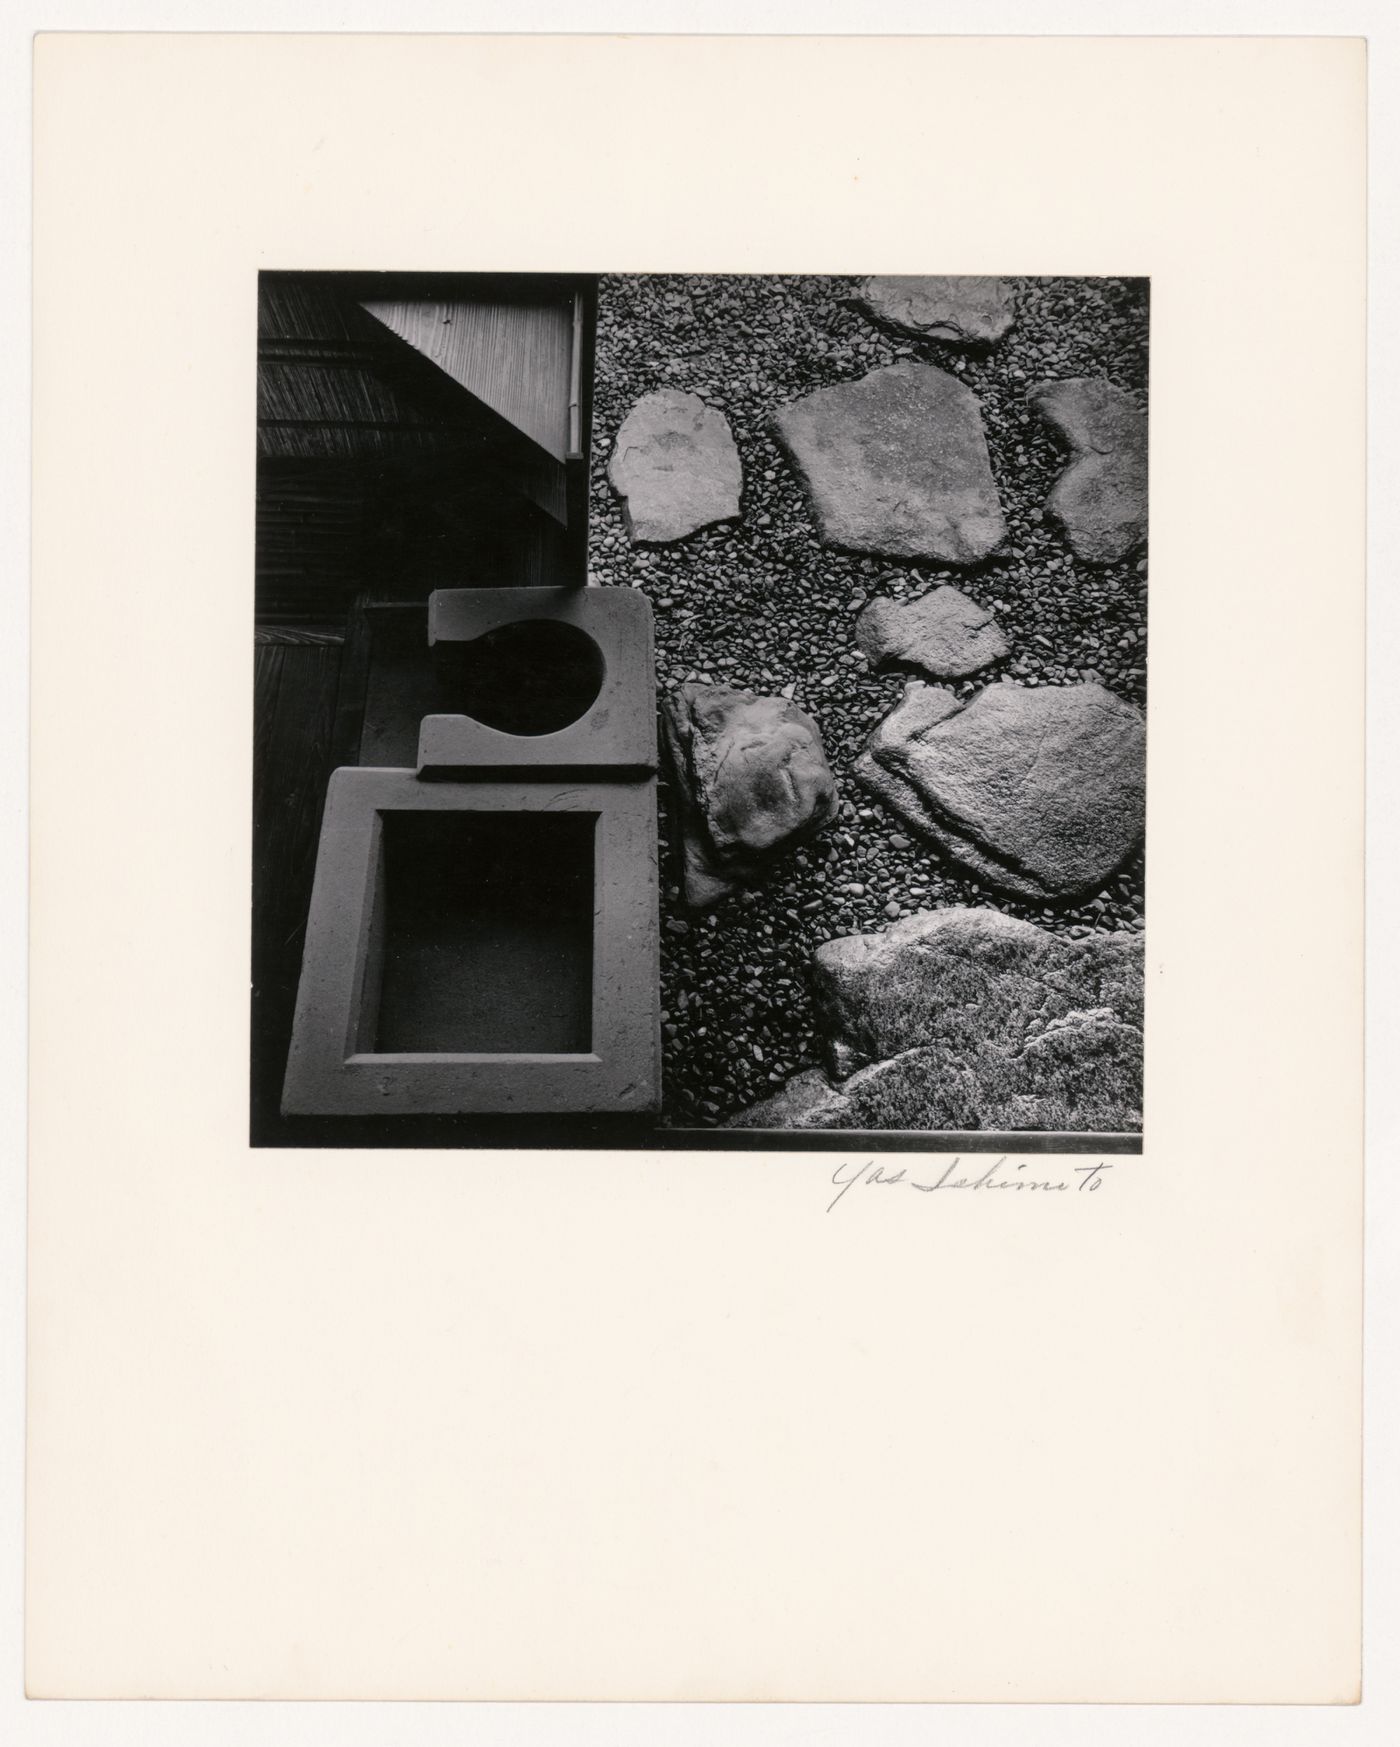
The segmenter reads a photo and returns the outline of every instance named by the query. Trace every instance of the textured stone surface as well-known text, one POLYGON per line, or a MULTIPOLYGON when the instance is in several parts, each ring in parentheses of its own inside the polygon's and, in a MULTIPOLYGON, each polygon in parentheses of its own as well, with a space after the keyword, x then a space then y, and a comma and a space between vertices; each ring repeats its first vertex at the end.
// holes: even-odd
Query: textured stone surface
POLYGON ((911 916, 878 932, 841 937, 817 948, 812 960, 824 1032, 829 1044, 845 1043, 851 1061, 869 1062, 935 1043, 961 1048, 984 1036, 1019 1051, 1048 1024, 1072 1013, 1106 1013, 1122 1022, 1140 1026, 1142 936, 1130 930, 1069 938, 991 908, 952 906, 911 916))
POLYGON ((838 1082, 815 1070, 795 1077, 779 1093, 733 1119, 732 1126, 858 1129, 1133 1131, 1141 1127, 1142 1041, 1142 938, 1129 930, 1071 940, 992 910, 954 907, 910 917, 878 934, 844 937, 818 948, 813 970, 829 1051, 854 1070, 838 1082))
POLYGON ((821 1069, 810 1069, 793 1076, 780 1091, 729 1119, 723 1126, 734 1128, 767 1129, 789 1128, 800 1129, 830 1129, 856 1125, 845 1120, 850 1114, 850 1101, 821 1069))
POLYGON ((1075 378, 1034 384, 1028 395, 1031 406, 1056 429, 1070 449, 1070 461, 1050 492, 1046 506, 1060 522, 1076 555, 1093 563, 1121 561, 1147 538, 1148 446, 1148 415, 1124 392, 1102 378, 1075 378))
POLYGON ((685 684, 666 700, 662 720, 684 834, 684 893, 690 908, 705 908, 761 874, 772 858, 819 831, 838 809, 837 791, 814 720, 789 700, 715 686, 685 684))
MULTIPOLYGON (((556 781, 539 779, 424 781, 411 769, 343 767, 333 773, 327 793, 282 1101, 286 1116, 357 1116, 641 1112, 655 1110, 660 1099, 659 972, 656 780, 556 781), (534 824, 572 814, 588 831, 592 890, 583 894, 585 921, 592 917, 588 970, 589 1049, 583 1051, 493 1049, 462 1054, 439 1042, 429 1049, 375 1052, 383 1012, 374 992, 395 942, 390 912, 397 901, 385 834, 395 834, 400 813, 431 836, 435 821, 450 830, 454 815, 490 816, 501 822, 528 815, 534 824)), ((452 956, 470 939, 473 868, 466 867, 455 904, 442 911, 438 940, 413 946, 421 968, 440 952, 452 956)), ((542 969, 549 944, 519 960, 536 978, 521 1002, 546 1010, 557 1001, 556 972, 542 969)), ((558 942, 548 880, 535 913, 545 942, 558 942)), ((522 858, 518 882, 528 895, 533 868, 522 858)), ((516 912, 516 926, 529 922, 529 902, 516 912)))
POLYGON ((692 393, 666 389, 647 394, 634 405, 618 431, 608 469, 609 480, 624 501, 625 518, 633 541, 664 543, 680 540, 707 525, 739 517, 743 468, 726 418, 692 393))
POLYGON ((876 321, 910 335, 968 345, 990 345, 1001 339, 1014 324, 1015 316, 1011 287, 1003 278, 963 275, 959 276, 877 276, 864 279, 855 300, 857 307, 876 321))
POLYGON ((990 464, 980 408, 970 390, 950 374, 928 365, 904 362, 871 372, 857 381, 819 389, 777 411, 775 427, 812 503, 823 541, 849 551, 964 564, 979 562, 1005 539, 1005 523, 990 464))
POLYGON ((936 679, 959 679, 1006 657, 1010 648, 991 614, 954 587, 944 586, 908 603, 880 596, 863 609, 855 624, 856 642, 876 668, 898 662, 917 667, 936 679))
MULTIPOLYGON (((852 308, 860 277, 604 275, 600 285, 588 558, 591 580, 648 596, 655 608, 660 696, 689 680, 787 694, 816 717, 843 802, 838 816, 816 839, 783 858, 758 885, 697 920, 690 918, 672 866, 661 891, 665 1120, 684 1127, 711 1127, 772 1092, 820 1058, 808 962, 823 938, 888 926, 892 904, 905 914, 945 904, 997 904, 1041 922, 1038 905, 997 891, 939 853, 854 781, 851 762, 904 685, 858 658, 851 631, 857 614, 874 596, 909 597, 950 582, 992 609, 1013 650, 1002 667, 1027 683, 1061 685, 1093 677, 1142 708, 1148 689, 1146 555, 1103 566, 1078 561, 1044 503, 1067 457, 1025 397, 1031 383, 1057 378, 1105 376, 1147 404, 1148 285, 1114 278, 1015 278, 1016 328, 989 351, 908 339, 852 308), (777 409, 820 387, 852 381, 908 352, 959 374, 977 396, 1009 535, 999 552, 973 571, 891 562, 822 546, 810 503, 773 427, 777 409), (725 412, 744 463, 743 523, 709 527, 672 546, 633 545, 606 469, 616 431, 637 398, 663 383, 691 391, 725 412)), ((1102 887, 1075 903, 1054 905, 1053 930, 1126 926, 1144 914, 1140 850, 1102 887)), ((960 263, 875 261, 867 271, 946 272, 960 263)), ((412 764, 418 716, 402 750, 378 762, 412 764)), ((970 263, 990 273, 1004 263, 970 263)))
POLYGON ((1138 711, 1098 684, 1033 688, 1004 683, 989 686, 964 706, 947 690, 912 681, 895 709, 876 727, 855 767, 862 782, 949 856, 1000 889, 1037 899, 1068 897, 1092 890, 1108 878, 1138 843, 1144 826, 1145 726, 1138 711))
MULTIPOLYGON (((577 721, 543 735, 502 731, 468 714, 426 714, 419 719, 418 766, 425 776, 448 776, 491 769, 596 768, 639 774, 657 768, 652 608, 643 595, 628 589, 528 587, 436 590, 429 596, 428 641, 440 679, 436 700, 440 707, 445 692, 463 712, 471 710, 473 668, 463 661, 464 652, 484 651, 477 671, 489 670, 498 657, 485 641, 494 633, 566 626, 585 634, 595 646, 603 677, 595 701, 577 721)), ((503 676, 512 689, 530 681, 533 656, 526 644, 523 672, 503 676)), ((557 669, 537 681, 568 697, 567 676, 557 669)))

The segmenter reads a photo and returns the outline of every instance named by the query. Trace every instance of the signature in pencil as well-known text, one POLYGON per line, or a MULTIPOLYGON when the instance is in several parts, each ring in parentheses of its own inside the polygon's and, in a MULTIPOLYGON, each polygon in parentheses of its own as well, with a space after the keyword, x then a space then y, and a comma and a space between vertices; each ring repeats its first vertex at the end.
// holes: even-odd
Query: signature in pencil
POLYGON ((935 1181, 919 1181, 902 1166, 895 1170, 871 1160, 861 1164, 844 1163, 836 1168, 830 1182, 839 1189, 826 1210, 830 1214, 850 1190, 859 1185, 867 1188, 903 1186, 927 1195, 946 1190, 1005 1190, 1027 1192, 1094 1192, 1101 1188, 1113 1166, 1107 1162, 1072 1167, 1073 1175, 1067 1178, 1034 1174, 1030 1160, 1012 1164, 1004 1154, 979 1173, 970 1167, 964 1170, 961 1158, 955 1158, 935 1181))

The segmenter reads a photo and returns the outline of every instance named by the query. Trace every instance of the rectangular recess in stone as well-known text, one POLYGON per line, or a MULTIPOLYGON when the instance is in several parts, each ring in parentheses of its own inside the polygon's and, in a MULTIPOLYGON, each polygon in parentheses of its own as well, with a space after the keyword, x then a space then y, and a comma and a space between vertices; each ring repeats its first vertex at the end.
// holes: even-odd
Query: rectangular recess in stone
POLYGON ((374 1047, 376 1054, 424 1051, 587 1054, 591 1050, 593 878, 596 813, 398 812, 383 815, 385 906, 383 966, 374 1047))
POLYGON ((427 715, 421 724, 418 757, 420 775, 439 778, 461 772, 607 772, 614 775, 654 772, 657 757, 652 614, 647 598, 627 588, 438 589, 429 598, 428 636, 441 688, 461 696, 461 713, 427 715))
POLYGON ((334 772, 327 796, 282 1105, 284 1115, 646 1112, 658 1108, 660 1084, 658 901, 654 780, 575 783, 511 780, 421 783, 413 770, 353 766, 334 772))

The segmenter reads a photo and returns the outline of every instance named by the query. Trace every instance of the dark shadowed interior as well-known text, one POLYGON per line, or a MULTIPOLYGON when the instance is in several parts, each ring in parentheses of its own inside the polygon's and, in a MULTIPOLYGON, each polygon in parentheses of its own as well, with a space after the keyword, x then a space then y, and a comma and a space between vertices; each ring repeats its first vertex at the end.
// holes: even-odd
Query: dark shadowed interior
POLYGON ((455 707, 488 726, 520 737, 556 733, 582 718, 597 700, 605 674, 603 654, 595 640, 576 626, 552 620, 530 620, 501 625, 442 657, 448 685, 455 694, 455 707))
POLYGON ((595 814, 397 812, 384 814, 383 975, 373 1049, 378 1053, 577 1054, 591 1051, 595 814))

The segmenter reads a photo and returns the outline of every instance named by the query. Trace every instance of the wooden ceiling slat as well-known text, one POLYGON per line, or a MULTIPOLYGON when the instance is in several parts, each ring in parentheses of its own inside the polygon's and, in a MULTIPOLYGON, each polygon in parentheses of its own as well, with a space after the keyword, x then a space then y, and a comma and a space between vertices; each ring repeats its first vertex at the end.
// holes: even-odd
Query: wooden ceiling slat
POLYGON ((378 322, 517 428, 559 462, 564 462, 570 442, 570 395, 573 372, 574 316, 572 301, 513 304, 482 301, 435 302, 423 300, 401 302, 370 300, 360 304, 378 322))

